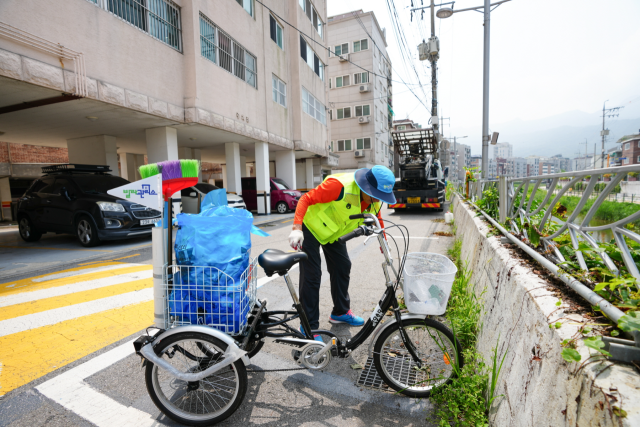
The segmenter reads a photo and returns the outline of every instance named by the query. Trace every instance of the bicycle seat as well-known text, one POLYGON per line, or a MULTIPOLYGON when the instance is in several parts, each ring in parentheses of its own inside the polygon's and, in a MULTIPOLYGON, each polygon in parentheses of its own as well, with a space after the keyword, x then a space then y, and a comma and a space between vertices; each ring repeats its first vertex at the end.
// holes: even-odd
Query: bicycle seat
POLYGON ((276 273, 283 276, 294 265, 300 261, 307 259, 307 254, 303 252, 295 252, 289 253, 274 249, 266 249, 258 258, 259 265, 264 269, 268 277, 276 273))

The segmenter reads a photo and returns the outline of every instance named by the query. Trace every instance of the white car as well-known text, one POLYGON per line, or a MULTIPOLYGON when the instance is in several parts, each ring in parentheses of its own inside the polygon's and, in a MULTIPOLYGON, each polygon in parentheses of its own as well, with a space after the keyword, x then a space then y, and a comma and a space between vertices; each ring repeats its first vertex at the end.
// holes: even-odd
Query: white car
MULTIPOLYGON (((198 183, 194 186, 181 190, 182 210, 185 213, 190 213, 194 214, 199 212, 199 204, 204 198, 206 194, 213 190, 219 189, 218 187, 207 183, 198 183), (198 196, 200 194, 200 202, 198 196)), ((227 193, 228 207, 246 209, 246 206, 242 197, 235 194, 227 193)))

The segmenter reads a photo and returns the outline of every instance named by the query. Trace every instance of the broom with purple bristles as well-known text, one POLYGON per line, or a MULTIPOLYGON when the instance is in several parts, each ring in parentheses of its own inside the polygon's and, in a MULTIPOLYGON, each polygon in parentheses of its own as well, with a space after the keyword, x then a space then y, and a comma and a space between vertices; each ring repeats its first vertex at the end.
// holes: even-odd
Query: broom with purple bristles
POLYGON ((171 196, 177 192, 197 184, 200 165, 198 160, 187 159, 166 161, 153 164, 144 165, 139 168, 142 179, 161 174, 162 176, 162 190, 165 202, 165 212, 163 224, 165 230, 167 230, 167 256, 166 261, 169 266, 173 264, 172 243, 172 233, 169 226, 172 219, 172 203, 171 196))

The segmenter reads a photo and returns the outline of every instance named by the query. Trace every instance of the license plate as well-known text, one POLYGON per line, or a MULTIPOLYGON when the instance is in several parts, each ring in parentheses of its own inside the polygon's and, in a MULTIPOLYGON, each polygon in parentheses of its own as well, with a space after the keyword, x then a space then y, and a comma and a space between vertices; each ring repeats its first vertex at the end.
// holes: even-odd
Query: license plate
POLYGON ((408 197, 407 199, 407 203, 412 204, 419 204, 420 202, 420 197, 408 197))
POLYGON ((140 225, 144 225, 155 224, 158 220, 159 222, 160 218, 156 218, 154 219, 148 219, 140 220, 140 225))

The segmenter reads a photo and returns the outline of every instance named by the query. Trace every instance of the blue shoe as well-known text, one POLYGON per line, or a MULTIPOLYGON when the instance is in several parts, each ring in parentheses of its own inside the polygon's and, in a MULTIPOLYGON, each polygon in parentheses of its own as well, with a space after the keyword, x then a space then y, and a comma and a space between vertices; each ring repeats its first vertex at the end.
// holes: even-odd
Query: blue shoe
MULTIPOLYGON (((314 335, 314 340, 321 342, 323 342, 322 337, 319 335, 314 335)), ((303 335, 305 334, 303 329, 301 325, 299 329, 303 335)))
POLYGON ((352 326, 362 326, 364 323, 364 319, 358 316, 354 315, 350 309, 346 314, 340 316, 330 315, 329 323, 335 323, 333 324, 346 323, 352 326))

